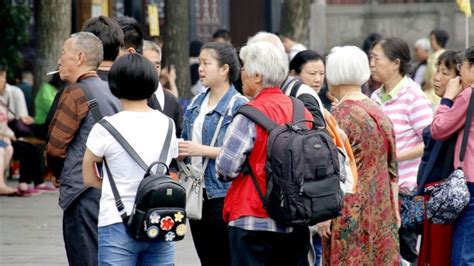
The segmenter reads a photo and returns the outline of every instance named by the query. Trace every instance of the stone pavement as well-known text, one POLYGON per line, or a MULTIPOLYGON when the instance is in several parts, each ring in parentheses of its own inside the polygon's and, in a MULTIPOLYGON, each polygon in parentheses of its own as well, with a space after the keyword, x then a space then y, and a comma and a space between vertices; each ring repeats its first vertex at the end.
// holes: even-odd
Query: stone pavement
MULTIPOLYGON (((30 197, 0 197, 0 265, 67 265, 67 260, 63 244, 61 226, 62 218, 62 212, 57 203, 58 197, 58 192, 44 193, 30 197)), ((192 242, 191 233, 189 232, 183 241, 176 242, 176 256, 175 261, 177 266, 195 265, 199 265, 199 261, 192 242)), ((17 181, 9 181, 10 186, 15 187, 17 181)))

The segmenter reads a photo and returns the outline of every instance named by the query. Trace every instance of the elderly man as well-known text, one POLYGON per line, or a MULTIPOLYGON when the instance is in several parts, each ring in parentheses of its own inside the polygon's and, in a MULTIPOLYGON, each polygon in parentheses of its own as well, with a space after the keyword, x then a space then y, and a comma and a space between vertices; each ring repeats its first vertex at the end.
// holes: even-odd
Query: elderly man
POLYGON ((57 108, 49 128, 49 139, 46 146, 47 165, 53 175, 52 180, 55 185, 60 187, 59 205, 63 210, 63 234, 69 265, 98 265, 97 250, 97 226, 100 194, 99 190, 92 188, 86 188, 83 183, 82 170, 82 160, 85 150, 87 137, 95 121, 88 104, 89 100, 95 99, 99 106, 101 114, 105 116, 117 113, 120 109, 119 100, 112 95, 106 82, 101 80, 97 75, 96 71, 103 58, 103 49, 101 41, 90 32, 78 32, 65 41, 60 58, 58 62, 61 79, 70 84, 61 94, 57 104, 57 108))
MULTIPOLYGON (((166 115, 174 120, 176 127, 176 132, 177 136, 181 136, 182 126, 182 110, 176 97, 169 91, 164 89, 160 82, 157 89, 153 95, 149 100, 148 105, 152 108, 160 111, 166 115)), ((159 76, 161 69, 161 61, 162 57, 161 48, 155 43, 151 41, 145 40, 143 47, 143 55, 153 63, 156 67, 159 76)))
MULTIPOLYGON (((223 215, 225 220, 229 225, 229 234, 232 265, 308 265, 307 255, 309 250, 309 232, 307 226, 297 227, 288 227, 274 221, 266 212, 252 180, 248 175, 241 172, 242 167, 247 160, 256 177, 258 183, 262 186, 267 183, 266 172, 264 165, 267 157, 266 150, 268 133, 245 116, 239 114, 235 117, 230 125, 217 160, 217 169, 223 179, 233 181, 225 199, 223 215)), ((279 87, 286 78, 288 71, 288 62, 285 54, 273 45, 267 42, 259 42, 243 47, 240 53, 243 65, 241 74, 244 94, 252 99, 248 104, 256 108, 279 124, 287 123, 292 121, 293 107, 291 99, 283 94, 279 87)), ((305 111, 305 119, 311 119, 310 113, 305 111)), ((265 192, 265 187, 260 188, 265 192)))
POLYGON ((429 56, 431 51, 431 47, 430 42, 427 38, 421 38, 415 42, 415 56, 418 62, 412 73, 412 79, 416 82, 421 86, 423 86, 424 82, 424 75, 426 70, 427 60, 429 56))

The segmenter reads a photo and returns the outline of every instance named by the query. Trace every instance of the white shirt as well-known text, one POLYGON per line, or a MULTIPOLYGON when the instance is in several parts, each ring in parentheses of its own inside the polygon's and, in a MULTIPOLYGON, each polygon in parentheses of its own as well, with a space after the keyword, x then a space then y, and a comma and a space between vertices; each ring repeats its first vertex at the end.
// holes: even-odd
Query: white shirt
POLYGON ((165 98, 163 88, 161 84, 159 82, 157 90, 155 91, 155 95, 157 99, 162 110, 164 110, 165 98))
MULTIPOLYGON (((143 177, 145 172, 126 152, 110 133, 98 123, 93 126, 86 144, 88 149, 95 155, 99 157, 105 157, 107 161, 123 203, 127 214, 131 213, 136 194, 139 184, 143 177)), ((123 111, 114 115, 104 118, 108 121, 117 129, 136 151, 145 162, 148 165, 158 160, 164 143, 168 128, 168 117, 158 111, 140 112, 123 111)), ((105 226, 116 223, 122 222, 121 218, 117 209, 105 168, 101 194, 98 226, 105 226)), ((175 130, 173 129, 169 152, 166 162, 168 166, 172 158, 178 157, 178 144, 175 135, 175 130)))
POLYGON ((289 61, 291 61, 297 53, 308 49, 303 45, 301 43, 297 43, 291 47, 288 54, 289 58, 289 61))
MULTIPOLYGON (((204 122, 206 115, 207 114, 213 111, 217 105, 217 104, 212 106, 208 106, 209 98, 209 92, 208 94, 203 101, 200 108, 200 112, 198 116, 196 118, 193 125, 192 138, 190 139, 194 142, 203 144, 202 143, 202 131, 204 122)), ((202 171, 203 163, 203 157, 199 156, 195 156, 191 157, 191 163, 195 168, 196 170, 201 171, 202 171)))
MULTIPOLYGON (((298 97, 303 94, 308 94, 314 97, 317 101, 322 112, 324 107, 320 98, 317 92, 316 91, 307 85, 303 83, 302 83, 296 93, 296 97, 298 97)), ((289 96, 291 93, 293 86, 294 86, 297 79, 293 77, 288 77, 292 79, 289 82, 293 83, 284 91, 285 95, 289 96)))
POLYGON ((16 118, 12 116, 14 115, 9 112, 8 113, 9 120, 11 120, 17 118, 27 117, 28 115, 28 111, 26 102, 25 97, 22 90, 18 87, 7 84, 6 83, 6 87, 4 91, 0 96, 2 101, 16 114, 16 118))

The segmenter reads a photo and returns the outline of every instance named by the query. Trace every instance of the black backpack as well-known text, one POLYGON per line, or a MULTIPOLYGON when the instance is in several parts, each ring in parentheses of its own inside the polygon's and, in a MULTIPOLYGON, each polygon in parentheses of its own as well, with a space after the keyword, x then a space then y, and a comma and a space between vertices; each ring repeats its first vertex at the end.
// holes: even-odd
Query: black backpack
POLYGON ((243 173, 250 175, 265 208, 270 217, 277 222, 287 225, 312 225, 339 216, 343 205, 343 193, 340 186, 338 150, 333 141, 324 130, 313 127, 309 129, 301 122, 314 122, 304 118, 304 107, 303 102, 291 97, 293 104, 293 122, 281 125, 277 124, 257 109, 249 105, 242 106, 237 113, 245 116, 269 132, 268 136, 266 169, 267 185, 267 192, 264 196, 248 161, 244 165, 243 173))
POLYGON ((134 206, 131 214, 127 215, 111 173, 104 158, 104 162, 116 202, 116 205, 129 234, 135 239, 145 241, 175 241, 182 240, 187 230, 186 225, 186 214, 185 210, 186 200, 186 191, 180 184, 171 178, 168 174, 160 174, 162 172, 160 166, 166 167, 166 173, 169 171, 165 163, 170 143, 173 126, 173 121, 169 118, 169 126, 167 134, 159 160, 148 166, 145 163, 125 139, 108 121, 104 119, 99 122, 121 145, 124 149, 145 171, 144 179, 140 182, 135 199, 134 206), (154 165, 158 165, 156 173, 152 175, 151 170, 154 165))

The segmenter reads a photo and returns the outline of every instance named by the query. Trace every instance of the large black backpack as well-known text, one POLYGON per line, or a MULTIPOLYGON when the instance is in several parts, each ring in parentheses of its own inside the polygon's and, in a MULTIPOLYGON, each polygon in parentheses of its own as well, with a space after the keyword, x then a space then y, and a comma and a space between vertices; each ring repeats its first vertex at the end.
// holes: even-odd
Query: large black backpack
POLYGON ((248 162, 244 166, 244 174, 249 174, 262 201, 264 207, 271 218, 280 223, 287 225, 312 225, 339 216, 343 205, 343 194, 340 185, 338 150, 334 143, 325 131, 314 127, 308 129, 303 122, 313 122, 304 118, 304 107, 303 102, 291 97, 293 104, 293 123, 278 125, 259 110, 249 105, 242 106, 237 113, 245 116, 269 132, 267 147, 266 175, 267 179, 266 195, 264 195, 248 162))

